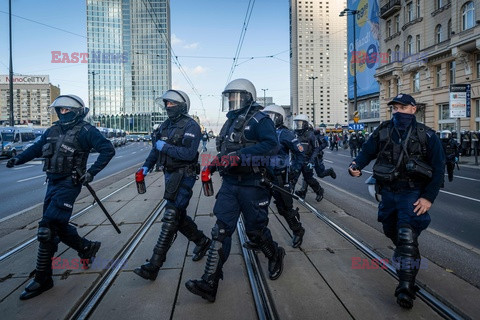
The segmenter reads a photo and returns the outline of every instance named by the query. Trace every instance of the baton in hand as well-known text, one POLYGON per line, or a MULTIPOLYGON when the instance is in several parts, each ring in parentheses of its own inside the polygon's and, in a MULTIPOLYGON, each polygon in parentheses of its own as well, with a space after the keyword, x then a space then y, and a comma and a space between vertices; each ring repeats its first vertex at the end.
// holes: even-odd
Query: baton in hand
MULTIPOLYGON (((90 183, 85 183, 85 185, 91 194, 106 216, 107 218, 110 222, 117 232, 119 235, 121 232, 121 231, 116 224, 109 213, 108 213, 106 209, 103 205, 93 189, 89 184, 90 183)), ((77 168, 77 172, 81 177, 81 174, 79 170, 77 168)))
POLYGON ((304 200, 295 194, 290 192, 287 190, 283 188, 276 185, 267 179, 266 178, 262 178, 260 181, 260 184, 266 186, 266 187, 285 194, 300 202, 304 202, 304 200))

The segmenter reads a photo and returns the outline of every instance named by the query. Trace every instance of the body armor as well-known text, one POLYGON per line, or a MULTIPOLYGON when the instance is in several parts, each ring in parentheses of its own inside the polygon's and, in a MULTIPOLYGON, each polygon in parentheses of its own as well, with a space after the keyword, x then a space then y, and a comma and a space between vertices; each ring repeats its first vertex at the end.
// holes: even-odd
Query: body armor
POLYGON ((304 134, 298 135, 298 139, 301 144, 303 147, 305 155, 305 158, 308 159, 310 158, 313 152, 313 147, 311 144, 311 140, 310 138, 312 134, 312 131, 310 130, 305 130, 304 134))
POLYGON ((57 174, 72 174, 77 168, 84 172, 86 168, 89 150, 84 150, 79 143, 78 136, 80 130, 86 126, 92 126, 86 122, 82 121, 69 130, 65 133, 62 132, 61 126, 55 124, 51 129, 47 138, 47 142, 42 149, 42 156, 45 160, 43 170, 48 173, 57 174))
MULTIPOLYGON (((189 148, 189 146, 184 145, 185 128, 188 122, 193 119, 187 116, 184 116, 176 122, 177 127, 174 132, 173 136, 169 138, 168 130, 171 122, 168 118, 165 122, 159 129, 159 133, 156 138, 157 141, 162 140, 172 145, 180 147, 184 146, 189 148)), ((160 153, 160 165, 164 166, 165 170, 169 172, 175 171, 179 169, 191 167, 195 166, 198 162, 198 157, 199 155, 197 151, 196 157, 192 160, 183 160, 172 157, 164 153, 160 153)))

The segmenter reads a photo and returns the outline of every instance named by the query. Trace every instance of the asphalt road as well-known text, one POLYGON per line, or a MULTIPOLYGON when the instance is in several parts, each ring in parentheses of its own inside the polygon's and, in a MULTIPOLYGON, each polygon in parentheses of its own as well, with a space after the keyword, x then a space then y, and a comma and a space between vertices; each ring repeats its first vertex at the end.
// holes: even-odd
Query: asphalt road
MULTIPOLYGON (((40 159, 36 159, 24 164, 10 169, 5 166, 7 159, 0 159, 0 219, 36 205, 42 203, 46 190, 45 180, 46 176, 42 170, 43 164, 40 159)), ((151 144, 144 142, 130 142, 124 146, 116 148, 116 154, 107 166, 96 176, 94 181, 109 176, 126 168, 136 165, 141 165, 146 158, 151 148, 151 144)), ((99 153, 92 153, 89 157, 87 167, 94 163, 99 153)))
MULTIPOLYGON (((469 168, 460 166, 460 170, 455 169, 454 174, 454 180, 450 183, 445 176, 445 188, 442 188, 429 213, 432 219, 429 229, 449 238, 455 239, 480 249, 480 210, 478 209, 480 205, 480 169, 469 168)), ((353 194, 370 201, 375 201, 369 194, 365 182, 371 175, 373 162, 363 170, 363 175, 359 178, 353 178, 348 174, 347 169, 352 159, 348 150, 339 149, 339 151, 331 151, 325 148, 324 163, 326 168, 333 167, 337 174, 337 179, 325 178, 325 181, 332 184, 353 194)), ((320 180, 320 182, 326 189, 328 187, 320 180)), ((371 213, 376 215, 376 211, 371 213)), ((355 201, 353 198, 349 201, 355 201)))

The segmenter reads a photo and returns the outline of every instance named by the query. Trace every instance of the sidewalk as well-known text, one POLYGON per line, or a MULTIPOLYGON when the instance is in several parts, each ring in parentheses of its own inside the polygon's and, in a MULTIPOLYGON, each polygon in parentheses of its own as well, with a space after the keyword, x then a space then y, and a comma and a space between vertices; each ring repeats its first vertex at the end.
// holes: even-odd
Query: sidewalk
MULTIPOLYGON (((282 276, 276 281, 267 280, 267 284, 275 303, 280 319, 369 319, 376 318, 404 319, 417 318, 440 319, 439 315, 418 298, 412 310, 404 310, 397 305, 393 296, 396 281, 380 268, 353 268, 353 261, 367 259, 360 251, 308 211, 300 207, 301 220, 307 231, 301 249, 291 248, 291 235, 283 217, 278 215, 272 202, 269 227, 274 238, 287 252, 282 276)), ((183 284, 188 280, 201 278, 206 258, 194 263, 190 258, 194 245, 179 234, 170 251, 156 281, 148 281, 140 278, 131 271, 149 258, 160 231, 160 219, 158 219, 128 261, 90 319, 116 318, 121 319, 256 319, 256 312, 237 234, 234 234, 231 254, 224 268, 224 280, 220 281, 216 303, 210 303, 190 293, 183 284)), ((55 270, 55 287, 37 298, 21 302, 18 297, 27 281, 28 274, 34 267, 36 244, 0 264, 0 275, 3 279, 0 289, 0 314, 6 319, 22 319, 65 318, 81 296, 85 295, 100 276, 99 270, 55 270)), ((139 225, 161 200, 163 193, 163 174, 153 173, 147 177, 147 193, 138 195, 134 183, 107 200, 106 206, 122 230, 122 235, 117 235, 98 209, 79 219, 80 233, 103 242, 98 255, 104 259, 112 259, 139 225)), ((195 185, 187 213, 192 216, 202 230, 208 235, 215 222, 212 212, 215 197, 204 197, 199 180, 195 185)), ((452 280, 443 273, 431 273, 429 281, 444 282, 452 292, 465 292, 461 282, 452 280)), ((478 288, 473 288, 467 294, 458 297, 471 307, 471 317, 480 312, 478 304, 473 302, 480 294, 478 288)), ((319 203, 314 202, 310 193, 306 199, 321 211, 330 212, 343 212, 340 208, 326 199, 319 203)), ((381 234, 373 230, 370 244, 378 251, 391 252, 381 234)), ((100 196, 127 182, 132 177, 127 177, 97 192, 100 196)), ((64 246, 56 254, 66 259, 75 258, 77 254, 64 246)), ((261 266, 266 279, 268 279, 267 260, 260 254, 261 266)), ((214 189, 217 193, 221 185, 220 177, 216 173, 213 178, 214 189)), ((339 218, 351 224, 361 223, 343 213, 339 218)), ((5 238, 1 238, 2 247, 9 246, 5 238)), ((91 199, 82 199, 83 204, 89 203, 91 199)))
POLYGON ((475 165, 475 157, 473 154, 470 156, 460 156, 458 164, 459 164, 460 168, 464 166, 465 167, 477 169, 480 169, 480 155, 477 156, 479 165, 475 165))

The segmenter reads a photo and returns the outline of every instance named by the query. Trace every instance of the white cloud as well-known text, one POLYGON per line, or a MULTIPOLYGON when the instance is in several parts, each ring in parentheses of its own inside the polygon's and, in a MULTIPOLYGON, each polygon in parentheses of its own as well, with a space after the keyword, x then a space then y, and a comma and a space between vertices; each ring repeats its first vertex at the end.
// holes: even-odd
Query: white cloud
POLYGON ((179 46, 186 49, 196 49, 199 47, 199 43, 197 42, 192 43, 188 43, 184 40, 179 38, 174 34, 172 34, 171 39, 171 41, 172 45, 179 46))
POLYGON ((202 74, 206 72, 208 69, 204 67, 200 66, 195 66, 197 67, 193 68, 192 73, 196 75, 202 74))
POLYGON ((183 48, 188 49, 196 49, 199 45, 199 43, 198 42, 194 42, 196 43, 187 44, 183 46, 183 48))
POLYGON ((175 34, 172 34, 171 41, 172 45, 181 45, 185 42, 184 41, 178 38, 177 38, 175 34))

